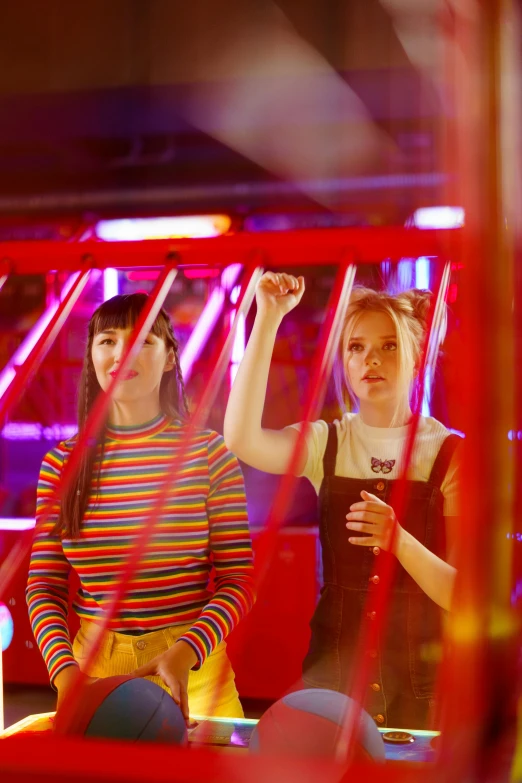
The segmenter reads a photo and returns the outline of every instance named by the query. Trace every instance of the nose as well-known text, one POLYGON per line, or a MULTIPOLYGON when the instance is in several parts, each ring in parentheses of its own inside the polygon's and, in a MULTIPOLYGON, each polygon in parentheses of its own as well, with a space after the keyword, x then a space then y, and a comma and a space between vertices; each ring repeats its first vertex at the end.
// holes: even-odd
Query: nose
POLYGON ((124 354, 125 350, 125 345, 122 341, 118 341, 113 347, 112 360, 114 364, 119 364, 124 354))
POLYGON ((381 360, 377 350, 373 348, 369 348, 366 354, 365 359, 366 364, 373 366, 377 366, 381 364, 381 360))

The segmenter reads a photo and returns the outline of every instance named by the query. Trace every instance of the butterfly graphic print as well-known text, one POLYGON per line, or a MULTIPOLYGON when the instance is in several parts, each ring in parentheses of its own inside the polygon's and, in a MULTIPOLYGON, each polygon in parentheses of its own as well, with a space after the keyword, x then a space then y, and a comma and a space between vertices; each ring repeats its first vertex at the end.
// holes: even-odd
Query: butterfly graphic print
POLYGON ((371 468, 374 473, 382 472, 384 474, 390 473, 393 468, 395 464, 395 460, 388 460, 382 461, 372 456, 371 461, 371 468))

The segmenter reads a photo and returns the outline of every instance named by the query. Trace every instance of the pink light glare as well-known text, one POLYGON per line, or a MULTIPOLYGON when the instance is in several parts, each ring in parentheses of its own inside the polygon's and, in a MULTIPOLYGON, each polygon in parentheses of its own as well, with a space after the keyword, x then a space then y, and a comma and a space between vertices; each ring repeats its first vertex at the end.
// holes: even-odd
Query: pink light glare
POLYGON ((103 271, 103 300, 104 302, 119 294, 118 275, 118 270, 113 268, 108 268, 103 271))
POLYGON ((4 395, 14 379, 16 375, 16 367, 23 364, 36 344, 59 307, 59 303, 63 300, 82 272, 76 272, 67 279, 62 290, 59 301, 55 301, 45 310, 36 323, 28 333, 16 351, 0 373, 0 398, 4 395))
POLYGON ((183 377, 185 382, 190 378, 194 364, 200 355, 213 330, 224 305, 226 292, 230 290, 234 285, 242 268, 241 264, 235 264, 224 269, 221 278, 221 286, 212 292, 181 354, 180 361, 183 377))
MULTIPOLYGON (((237 329, 233 344, 230 369, 230 381, 231 387, 234 382, 239 366, 243 358, 245 351, 246 336, 245 335, 245 316, 241 312, 238 319, 237 329)), ((235 310, 230 313, 230 324, 232 327, 236 312, 235 310)))
POLYGON ((24 531, 32 529, 35 527, 36 522, 35 518, 0 518, 0 531, 24 531))

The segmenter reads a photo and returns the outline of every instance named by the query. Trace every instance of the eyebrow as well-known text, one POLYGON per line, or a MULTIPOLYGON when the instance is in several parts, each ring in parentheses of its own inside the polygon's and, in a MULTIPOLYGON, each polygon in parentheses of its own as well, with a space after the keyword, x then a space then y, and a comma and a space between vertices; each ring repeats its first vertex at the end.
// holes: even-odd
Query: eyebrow
MULTIPOLYGON (((396 333, 392 335, 388 335, 380 337, 381 340, 393 339, 397 339, 396 333)), ((349 338, 349 342, 355 341, 357 340, 361 341, 365 338, 356 336, 353 336, 349 338)))
MULTIPOLYGON (((96 335, 96 337, 102 335, 115 335, 117 334, 119 330, 113 329, 108 329, 100 331, 96 335)), ((155 336, 152 331, 150 332, 149 332, 146 339, 150 337, 154 337, 155 336)))

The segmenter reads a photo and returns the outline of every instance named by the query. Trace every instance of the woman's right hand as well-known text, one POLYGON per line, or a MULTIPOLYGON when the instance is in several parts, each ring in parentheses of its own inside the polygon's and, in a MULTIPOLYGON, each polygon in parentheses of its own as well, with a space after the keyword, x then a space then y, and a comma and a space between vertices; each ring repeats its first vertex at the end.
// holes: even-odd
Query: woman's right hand
POLYGON ((258 312, 263 315, 270 314, 276 315, 282 318, 299 304, 305 290, 304 278, 301 276, 297 278, 291 275, 283 273, 266 272, 261 278, 258 283, 256 291, 256 299, 258 312))

